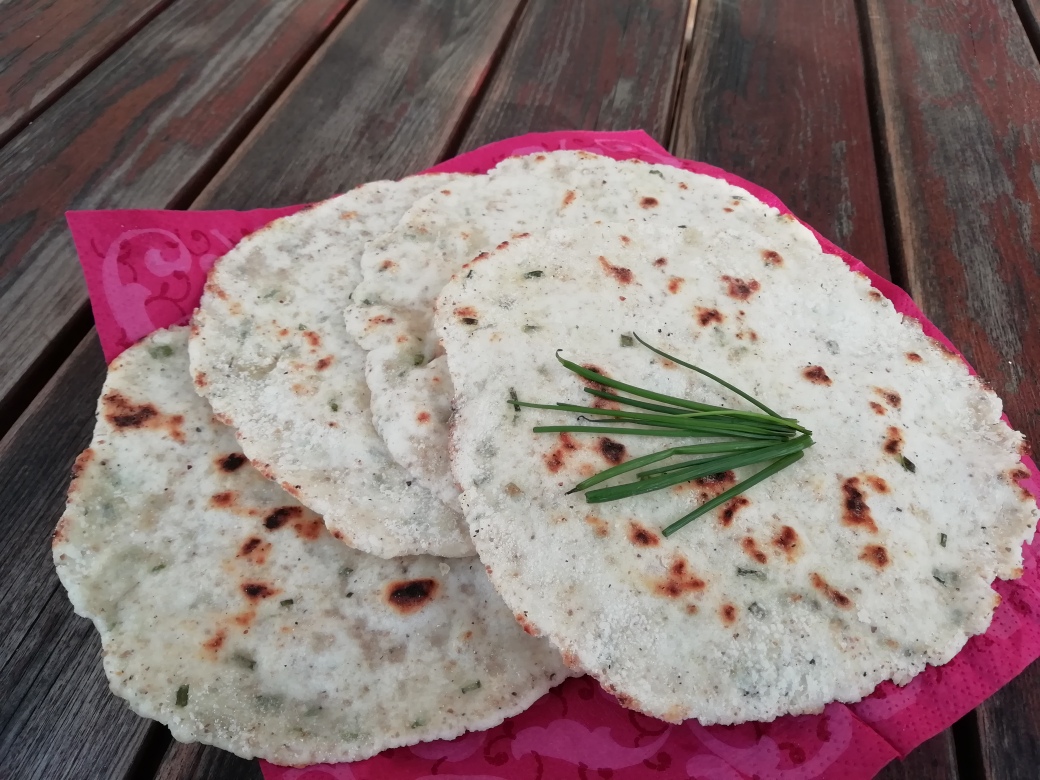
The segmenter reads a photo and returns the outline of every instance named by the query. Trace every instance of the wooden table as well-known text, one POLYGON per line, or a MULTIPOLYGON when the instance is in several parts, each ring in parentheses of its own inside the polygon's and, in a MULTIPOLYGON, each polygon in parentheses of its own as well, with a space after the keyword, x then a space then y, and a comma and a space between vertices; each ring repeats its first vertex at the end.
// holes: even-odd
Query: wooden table
MULTIPOLYGON (((50 563, 49 535, 63 508, 72 459, 89 440, 104 365, 64 215, 65 209, 139 207, 240 209, 317 200, 371 179, 402 176, 492 140, 533 130, 643 128, 677 155, 709 161, 767 187, 831 239, 904 287, 1003 398, 1011 421, 1036 443, 1040 435, 1040 0, 444 0, 5 0, 0 3, 0 501, 5 525, 0 552, 0 778, 258 778, 258 766, 212 748, 174 743, 165 728, 137 717, 107 691, 94 628, 74 615, 50 563)), ((885 778, 1036 778, 1040 772, 1040 665, 1035 665, 984 705, 880 775, 885 778)))

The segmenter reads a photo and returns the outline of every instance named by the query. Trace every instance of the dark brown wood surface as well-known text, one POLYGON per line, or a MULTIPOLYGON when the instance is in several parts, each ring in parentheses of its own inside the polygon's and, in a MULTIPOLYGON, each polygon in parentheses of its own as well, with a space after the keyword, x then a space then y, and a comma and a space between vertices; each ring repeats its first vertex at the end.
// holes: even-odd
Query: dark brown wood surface
POLYGON ((194 206, 244 208, 293 204, 332 196, 368 180, 413 174, 441 160, 465 116, 466 110, 506 33, 521 0, 360 0, 284 95, 196 202, 194 206))
POLYGON ((688 3, 671 0, 634 3, 623 0, 575 0, 563 3, 552 0, 529 0, 502 60, 478 106, 461 143, 460 152, 524 132, 576 129, 624 130, 643 129, 661 143, 666 143, 682 50, 688 3))
POLYGON ((40 365, 50 346, 88 299, 63 216, 64 210, 126 206, 165 207, 181 205, 211 173, 296 69, 349 0, 232 0, 217 4, 196 0, 182 0, 168 8, 0 150, 0 343, 0 432, 14 416, 4 401, 34 374, 52 367, 40 365))
MULTIPOLYGON (((1040 149, 1040 67, 1013 3, 989 0, 936 3, 917 0, 896 4, 868 0, 869 39, 877 65, 877 85, 892 196, 893 225, 910 292, 928 316, 947 334, 1004 400, 1009 419, 1035 443, 1040 435, 1040 251, 1036 230, 1040 213, 1040 182, 1035 173, 1040 149)), ((977 720, 986 778, 1036 778, 1040 761, 1040 670, 1035 667, 977 709, 977 720)))
POLYGON ((778 3, 767 0, 734 3, 723 0, 699 0, 689 65, 679 107, 672 152, 721 166, 772 191, 801 218, 885 277, 889 275, 887 252, 874 155, 860 37, 854 0, 824 0, 818 3, 778 3))
MULTIPOLYGON (((90 325, 84 290, 60 213, 68 207, 151 206, 244 208, 319 199, 371 178, 404 176, 451 154, 509 135, 546 129, 643 127, 677 154, 716 163, 773 190, 802 217, 880 272, 908 285, 915 298, 1005 399, 1011 419, 1035 441, 1040 433, 1040 197, 1040 86, 1038 0, 825 0, 817 4, 714 0, 567 0, 421 0, 233 0, 220 4, 194 0, 0 0, 0 101, 0 175, 0 497, 6 532, 0 558, 0 777, 259 778, 258 766, 211 747, 173 743, 165 729, 135 716, 107 691, 93 627, 74 615, 50 563, 49 534, 62 510, 71 461, 89 437, 103 365, 90 325), (695 22, 687 50, 683 39, 690 19, 695 22), (5 127, 20 131, 4 144, 5 127)), ((1040 758, 1040 669, 1035 666, 958 724, 882 770, 881 780, 991 780, 1036 778, 1040 758)))
POLYGON ((9 0, 0 9, 0 146, 64 91, 133 34, 172 0, 82 0, 72 3, 61 0, 9 0))
POLYGON ((0 444, 0 506, 4 507, 4 542, 0 549, 0 692, 0 778, 82 778, 86 767, 103 768, 105 776, 122 776, 133 763, 149 726, 110 693, 101 665, 99 637, 90 622, 76 617, 55 573, 50 554, 50 535, 63 509, 73 459, 91 438, 95 405, 105 371, 96 335, 91 332, 0 444))

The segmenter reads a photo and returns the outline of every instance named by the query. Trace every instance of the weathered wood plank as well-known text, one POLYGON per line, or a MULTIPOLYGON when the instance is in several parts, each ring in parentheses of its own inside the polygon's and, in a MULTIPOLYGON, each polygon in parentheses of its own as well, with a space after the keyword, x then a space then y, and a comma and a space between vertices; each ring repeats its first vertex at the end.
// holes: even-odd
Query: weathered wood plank
MULTIPOLYGON (((1040 253, 1036 230, 1040 212, 1040 181, 1036 162, 1040 157, 1040 66, 1013 4, 991 0, 938 3, 917 0, 896 4, 867 0, 869 32, 876 59, 880 102, 902 258, 912 295, 932 320, 948 335, 1003 399, 1010 419, 1035 444, 1040 438, 1040 253)), ((1040 721, 1036 716, 1040 693, 1040 670, 1035 666, 976 710, 987 778, 1034 778, 1040 755, 1040 721)))
POLYGON ((820 3, 726 2, 722 0, 699 0, 687 75, 676 119, 672 153, 720 166, 771 190, 799 216, 882 275, 888 276, 887 248, 873 149, 862 53, 854 0, 826 0, 820 3))
POLYGON ((875 780, 957 780, 964 775, 959 774, 952 731, 948 729, 919 746, 904 760, 898 760, 889 764, 876 776, 875 780))
POLYGON ((213 777, 223 780, 262 780, 262 774, 258 762, 242 759, 228 752, 208 746, 171 742, 155 780, 208 780, 213 777))
POLYGON ((115 49, 172 0, 81 0, 74 2, 59 0, 14 0, 5 5, 1 12, 4 24, 0 28, 0 146, 66 89, 115 49))
POLYGON ((987 780, 1035 780, 1040 764, 1040 665, 1034 664, 1025 673, 988 700, 976 710, 982 751, 982 762, 987 780))
POLYGON ((661 143, 666 143, 682 48, 687 6, 685 0, 655 0, 646 3, 629 0, 584 0, 562 3, 549 0, 529 1, 460 145, 463 151, 500 139, 526 132, 577 129, 643 129, 661 143))
POLYGON ((360 0, 265 118, 192 206, 245 208, 284 205, 331 196, 371 179, 400 177, 432 165, 443 156, 466 113, 467 104, 479 86, 519 4, 519 0, 457 0, 449 4, 435 0, 360 0))
POLYGON ((0 151, 0 343, 0 432, 12 416, 4 405, 13 389, 36 367, 70 316, 85 304, 86 292, 62 215, 69 208, 156 207, 178 205, 239 138, 295 70, 350 0, 232 0, 217 4, 194 0, 182 0, 161 13, 0 151))
POLYGON ((74 457, 88 443, 93 427, 93 414, 105 369, 96 335, 90 334, 0 444, 0 505, 5 507, 5 544, 0 547, 0 691, 0 778, 66 778, 123 776, 145 738, 147 724, 110 693, 101 667, 100 643, 91 623, 76 617, 54 571, 50 553, 50 535, 64 507, 67 484, 74 457))

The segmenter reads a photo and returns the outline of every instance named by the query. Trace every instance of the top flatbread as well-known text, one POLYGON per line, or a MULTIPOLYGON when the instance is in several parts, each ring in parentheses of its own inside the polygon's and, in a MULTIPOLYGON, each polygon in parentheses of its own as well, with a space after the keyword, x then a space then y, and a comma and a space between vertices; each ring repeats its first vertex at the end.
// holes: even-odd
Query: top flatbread
POLYGON ((166 723, 177 740, 206 742, 239 754, 292 765, 357 760, 385 749, 491 727, 522 710, 567 675, 557 652, 544 640, 527 636, 492 588, 477 558, 446 559, 423 556, 387 560, 352 550, 331 537, 319 518, 253 469, 241 453, 232 430, 214 420, 207 404, 193 392, 188 368, 186 328, 157 332, 113 360, 100 400, 92 445, 79 457, 66 511, 55 533, 53 559, 78 614, 91 618, 102 636, 105 669, 113 690, 139 713, 166 723))
POLYGON ((213 267, 196 317, 189 351, 197 390, 209 400, 219 417, 237 430, 244 451, 258 469, 322 516, 332 532, 349 545, 383 557, 422 553, 456 557, 474 552, 455 508, 447 508, 393 461, 372 425, 364 373, 364 354, 346 334, 341 311, 360 276, 357 264, 365 241, 391 228, 416 198, 454 181, 456 176, 417 176, 398 182, 375 182, 276 222, 243 240, 213 267))
POLYGON ((374 424, 394 459, 451 506, 457 506, 457 492, 447 459, 451 387, 431 326, 432 306, 441 288, 465 262, 522 232, 536 233, 555 227, 578 227, 600 221, 609 224, 633 219, 654 224, 682 224, 686 214, 699 212, 701 194, 690 185, 698 177, 680 169, 632 160, 618 161, 584 152, 563 151, 506 159, 487 175, 457 181, 417 201, 393 230, 369 243, 361 259, 362 277, 346 310, 347 330, 367 352, 366 367, 374 424))
POLYGON ((1033 536, 1037 505, 1021 487, 1020 436, 1000 420, 1001 401, 942 349, 837 257, 826 255, 808 230, 729 184, 701 176, 704 211, 688 214, 683 227, 654 229, 634 222, 510 240, 510 244, 466 266, 441 293, 437 317, 456 393, 453 462, 466 518, 481 558, 508 605, 560 647, 568 661, 594 675, 625 704, 674 723, 693 716, 705 723, 765 722, 783 714, 817 712, 829 701, 857 701, 885 679, 904 685, 927 664, 947 663, 970 636, 985 631, 999 598, 989 583, 1021 575, 1022 543, 1033 536), (582 382, 555 360, 554 351, 621 381, 670 395, 747 410, 751 406, 714 383, 631 342, 632 333, 723 378, 812 430, 816 444, 794 465, 665 539, 661 529, 758 469, 747 469, 616 502, 588 504, 582 494, 564 495, 576 482, 628 458, 671 447, 685 440, 531 432, 534 425, 575 424, 575 415, 510 406, 511 390, 526 402, 591 404, 582 382))

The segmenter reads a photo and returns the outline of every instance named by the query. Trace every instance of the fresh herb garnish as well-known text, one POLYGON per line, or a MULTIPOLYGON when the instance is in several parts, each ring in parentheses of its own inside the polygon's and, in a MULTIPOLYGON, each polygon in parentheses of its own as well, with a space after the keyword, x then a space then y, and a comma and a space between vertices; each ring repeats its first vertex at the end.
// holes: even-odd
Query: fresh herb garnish
POLYGON ((461 687, 461 692, 465 694, 481 688, 481 682, 482 681, 478 680, 474 682, 461 687))
POLYGON ((634 340, 631 335, 622 334, 620 337, 620 347, 630 347, 634 346, 634 340))
POLYGON ((189 692, 189 685, 181 685, 176 692, 175 704, 179 707, 183 707, 188 704, 189 692))
POLYGON ((286 608, 291 606, 295 603, 293 599, 286 599, 281 601, 280 602, 280 606, 286 608))
POLYGON ((163 359, 171 356, 175 353, 173 349, 170 345, 158 345, 149 349, 150 356, 156 359, 163 359))
POLYGON ((946 533, 940 533, 940 537, 939 542, 941 547, 945 548, 947 543, 947 538, 948 538, 946 533))
MULTIPOLYGON (((534 427, 534 433, 584 433, 682 438, 708 437, 725 441, 676 446, 630 460, 600 472, 573 487, 568 493, 580 492, 618 476, 680 456, 707 455, 637 472, 633 481, 589 491, 585 499, 590 503, 600 503, 640 495, 745 466, 764 464, 764 468, 664 528, 665 537, 801 459, 806 449, 814 444, 810 431, 793 419, 781 416, 742 390, 699 367, 679 359, 643 341, 637 334, 621 337, 621 346, 633 346, 633 339, 661 357, 711 379, 758 408, 759 412, 733 409, 678 398, 624 383, 556 355, 562 366, 594 385, 584 391, 594 396, 641 411, 602 408, 561 403, 541 404, 519 401, 511 388, 509 403, 514 406, 577 413, 582 424, 534 427)), ((760 576, 761 571, 737 569, 741 576, 760 576)), ((906 460, 903 467, 913 472, 913 464, 906 460)))
POLYGON ((534 278, 539 278, 543 276, 543 271, 539 270, 536 270, 525 273, 523 276, 527 279, 534 278))
POLYGON ((916 467, 914 463, 910 460, 904 456, 900 455, 900 458, 899 458, 901 466, 907 471, 911 473, 916 473, 916 467))

